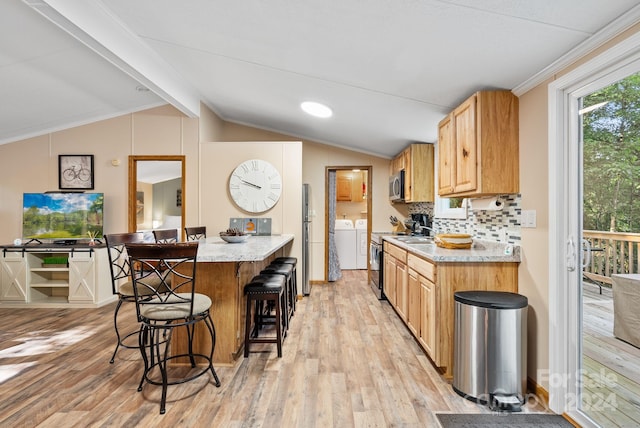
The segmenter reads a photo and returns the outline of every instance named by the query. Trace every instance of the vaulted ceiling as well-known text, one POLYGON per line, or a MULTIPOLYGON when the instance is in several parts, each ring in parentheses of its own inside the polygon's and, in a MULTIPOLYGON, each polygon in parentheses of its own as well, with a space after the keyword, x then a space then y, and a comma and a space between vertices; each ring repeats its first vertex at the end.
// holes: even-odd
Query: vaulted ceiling
POLYGON ((410 142, 434 142, 437 138, 437 124, 449 111, 476 90, 502 88, 521 93, 544 79, 574 55, 588 51, 615 33, 630 27, 640 19, 639 0, 470 0, 253 0, 233 1, 211 0, 3 0, 0 9, 0 144, 168 103, 192 117, 198 117, 200 100, 216 112, 222 119, 386 157, 393 156, 410 142), (335 115, 327 120, 305 115, 298 105, 305 100, 319 101, 331 107, 335 115))

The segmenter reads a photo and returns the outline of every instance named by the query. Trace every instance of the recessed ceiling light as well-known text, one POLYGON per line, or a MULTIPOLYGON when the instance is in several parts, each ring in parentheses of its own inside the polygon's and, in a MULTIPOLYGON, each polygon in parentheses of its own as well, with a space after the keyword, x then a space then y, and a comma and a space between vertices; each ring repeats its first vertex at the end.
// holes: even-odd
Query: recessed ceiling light
POLYGON ((301 107, 303 111, 310 115, 321 118, 330 118, 333 114, 332 110, 327 106, 323 104, 315 102, 310 101, 306 101, 301 103, 301 107))

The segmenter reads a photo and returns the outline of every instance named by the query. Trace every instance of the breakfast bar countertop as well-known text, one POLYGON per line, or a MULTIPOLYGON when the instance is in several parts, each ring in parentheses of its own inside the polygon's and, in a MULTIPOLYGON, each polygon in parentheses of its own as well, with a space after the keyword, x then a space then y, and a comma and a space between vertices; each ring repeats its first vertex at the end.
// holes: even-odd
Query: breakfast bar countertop
POLYGON ((197 257, 197 262, 229 262, 252 261, 262 261, 294 239, 294 234, 283 234, 281 235, 259 236, 249 236, 245 242, 239 243, 228 243, 217 237, 207 237, 204 242, 200 242, 197 257))
POLYGON ((507 244, 489 241, 475 240, 471 249, 447 249, 436 246, 433 242, 424 242, 412 243, 405 241, 400 237, 392 235, 383 235, 382 239, 386 240, 393 244, 438 263, 467 262, 494 262, 517 263, 521 262, 520 253, 520 247, 516 245, 507 244))

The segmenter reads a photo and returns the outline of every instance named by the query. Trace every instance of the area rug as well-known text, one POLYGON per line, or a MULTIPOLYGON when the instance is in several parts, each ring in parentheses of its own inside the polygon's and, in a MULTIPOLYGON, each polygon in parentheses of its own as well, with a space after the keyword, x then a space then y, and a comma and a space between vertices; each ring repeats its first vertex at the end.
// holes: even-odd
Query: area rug
POLYGON ((513 414, 514 413, 496 414, 447 414, 441 413, 436 415, 443 428, 486 428, 503 427, 507 426, 513 428, 529 428, 533 427, 542 428, 573 428, 573 425, 559 415, 539 414, 531 413, 527 414, 523 413, 513 414))

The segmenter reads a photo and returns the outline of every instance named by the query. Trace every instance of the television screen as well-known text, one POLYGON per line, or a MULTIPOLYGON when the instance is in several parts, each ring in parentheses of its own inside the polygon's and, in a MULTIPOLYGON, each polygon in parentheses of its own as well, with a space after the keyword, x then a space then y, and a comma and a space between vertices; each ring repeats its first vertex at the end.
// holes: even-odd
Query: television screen
POLYGON ((103 193, 23 193, 23 239, 89 239, 91 234, 95 237, 103 237, 103 203, 104 197, 103 193))

